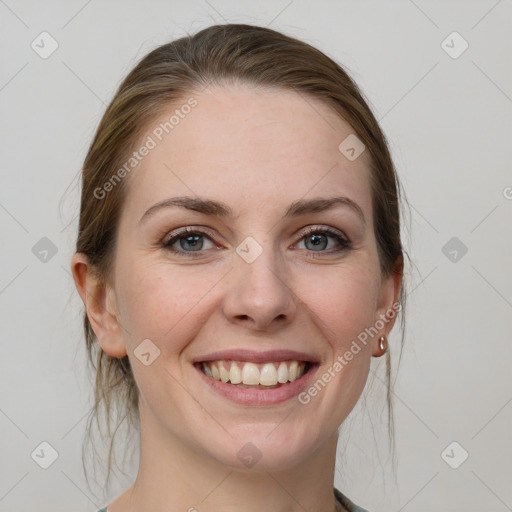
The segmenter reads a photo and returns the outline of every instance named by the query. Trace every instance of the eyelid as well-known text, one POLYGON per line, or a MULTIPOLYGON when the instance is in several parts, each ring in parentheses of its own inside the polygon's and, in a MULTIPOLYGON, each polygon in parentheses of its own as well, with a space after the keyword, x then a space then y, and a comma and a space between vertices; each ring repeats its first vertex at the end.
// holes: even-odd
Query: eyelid
POLYGON ((311 233, 320 232, 326 233, 330 235, 337 236, 339 237, 348 243, 350 243, 350 240, 343 231, 337 229, 329 226, 323 225, 311 225, 298 232, 296 236, 300 235, 301 239, 305 236, 311 233))
POLYGON ((206 235, 215 243, 216 236, 209 228, 202 226, 190 225, 172 232, 165 236, 162 241, 162 245, 165 245, 175 238, 178 238, 187 234, 195 234, 206 235))
MULTIPOLYGON (((332 255, 352 248, 352 242, 343 231, 337 229, 330 226, 322 225, 310 225, 298 231, 294 236, 299 238, 294 245, 298 244, 308 235, 314 233, 322 233, 332 238, 337 238, 338 248, 325 251, 311 251, 306 249, 306 252, 310 253, 316 257, 323 255, 332 255)), ((171 252, 180 256, 201 257, 206 252, 205 250, 191 251, 185 251, 181 249, 175 249, 171 246, 187 234, 204 236, 219 248, 216 240, 217 236, 212 234, 212 232, 209 228, 202 226, 189 225, 188 227, 181 228, 165 237, 161 242, 161 246, 171 252)))

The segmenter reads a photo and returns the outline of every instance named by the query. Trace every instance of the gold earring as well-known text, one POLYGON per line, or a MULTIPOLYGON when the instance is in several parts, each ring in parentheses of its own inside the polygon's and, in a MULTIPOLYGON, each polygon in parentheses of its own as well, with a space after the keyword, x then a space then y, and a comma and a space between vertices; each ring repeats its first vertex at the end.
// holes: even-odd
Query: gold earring
POLYGON ((383 352, 384 353, 386 352, 388 347, 387 340, 385 336, 381 336, 379 340, 379 346, 380 348, 383 352))

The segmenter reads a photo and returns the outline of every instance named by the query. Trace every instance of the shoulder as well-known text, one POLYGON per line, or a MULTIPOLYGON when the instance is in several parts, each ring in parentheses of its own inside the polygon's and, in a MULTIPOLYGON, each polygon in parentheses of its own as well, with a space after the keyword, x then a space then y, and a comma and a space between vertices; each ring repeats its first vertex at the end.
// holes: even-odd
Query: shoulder
POLYGON ((334 493, 337 500, 350 512, 369 512, 369 511, 363 508, 358 506, 352 502, 349 498, 342 494, 338 489, 334 488, 334 493))
MULTIPOLYGON (((351 512, 369 512, 361 507, 360 507, 353 503, 349 498, 344 495, 336 488, 334 488, 334 493, 337 500, 346 508, 351 512)), ((100 512, 107 512, 107 506, 97 511, 100 512)))

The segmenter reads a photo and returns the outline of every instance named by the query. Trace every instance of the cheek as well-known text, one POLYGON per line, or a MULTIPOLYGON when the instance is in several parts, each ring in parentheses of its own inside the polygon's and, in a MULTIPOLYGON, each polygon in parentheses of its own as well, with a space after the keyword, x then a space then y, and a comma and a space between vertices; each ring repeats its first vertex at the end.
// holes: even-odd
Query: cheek
POLYGON ((179 268, 172 272, 168 262, 151 263, 130 266, 126 265, 123 269, 125 279, 121 281, 118 287, 122 302, 123 334, 140 394, 142 399, 156 407, 160 400, 176 404, 187 401, 188 397, 176 380, 181 371, 179 360, 181 353, 196 336, 204 321, 207 313, 205 307, 208 303, 209 293, 220 278, 210 270, 207 275, 198 275, 197 268, 179 268), (158 357, 148 366, 142 365, 136 356, 138 347, 146 338, 152 341, 159 351, 158 357))
POLYGON ((204 314, 202 304, 208 303, 208 294, 218 279, 217 274, 210 271, 203 275, 197 273, 197 267, 181 268, 172 271, 167 263, 158 262, 141 265, 126 266, 125 278, 118 287, 122 301, 121 314, 125 324, 127 341, 133 348, 144 339, 149 338, 157 345, 162 352, 171 353, 181 351, 193 335, 193 328, 200 325, 199 315, 204 314))
POLYGON ((356 268, 341 268, 336 272, 316 272, 316 276, 310 274, 302 283, 304 302, 319 321, 319 325, 323 330, 323 335, 330 343, 336 353, 344 352, 364 329, 372 325, 375 315, 379 280, 373 268, 360 265, 356 268), (315 286, 310 285, 315 282, 315 286))

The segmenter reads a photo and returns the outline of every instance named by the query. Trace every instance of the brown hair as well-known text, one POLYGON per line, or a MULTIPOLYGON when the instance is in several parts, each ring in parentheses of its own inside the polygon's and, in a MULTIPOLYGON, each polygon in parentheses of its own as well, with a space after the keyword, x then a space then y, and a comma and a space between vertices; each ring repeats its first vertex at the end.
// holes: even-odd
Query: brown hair
MULTIPOLYGON (((85 253, 101 281, 108 284, 115 256, 116 232, 127 189, 126 179, 122 180, 99 200, 96 193, 116 173, 136 147, 149 123, 172 104, 182 100, 193 91, 214 84, 244 83, 264 87, 290 89, 311 98, 316 98, 329 105, 347 121, 364 144, 370 157, 373 216, 381 273, 386 276, 393 272, 402 273, 403 251, 400 235, 400 187, 384 134, 358 87, 343 68, 319 50, 302 41, 267 28, 243 24, 213 25, 192 36, 183 37, 155 49, 141 59, 120 85, 102 118, 83 164, 79 229, 76 252, 85 253)), ((109 356, 101 350, 85 311, 83 324, 90 361, 96 372, 94 405, 89 418, 87 432, 90 437, 92 419, 96 417, 96 424, 101 405, 105 410, 110 443, 107 482, 110 474, 112 449, 116 432, 125 418, 134 423, 138 418, 138 391, 127 356, 118 359, 109 356), (110 428, 113 406, 117 407, 119 421, 113 435, 110 428)), ((389 350, 386 355, 388 422, 390 441, 394 442, 392 431, 390 357, 389 350)), ((400 294, 403 345, 405 295, 403 282, 400 294)))

